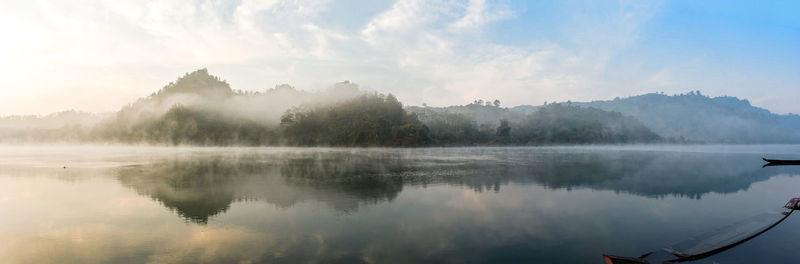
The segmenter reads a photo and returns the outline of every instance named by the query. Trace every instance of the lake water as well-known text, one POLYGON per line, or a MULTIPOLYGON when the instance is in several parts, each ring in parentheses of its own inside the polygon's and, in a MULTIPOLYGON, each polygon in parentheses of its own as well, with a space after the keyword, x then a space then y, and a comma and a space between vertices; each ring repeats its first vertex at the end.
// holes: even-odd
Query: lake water
MULTIPOLYGON (((388 149, 73 147, 0 147, 0 263, 423 263, 602 263, 601 253, 636 256, 782 206, 787 200, 800 195, 800 166, 762 167, 761 157, 800 158, 800 145, 773 145, 769 146, 653 146, 388 149)), ((800 263, 800 214, 796 214, 763 235, 699 263, 800 263)))

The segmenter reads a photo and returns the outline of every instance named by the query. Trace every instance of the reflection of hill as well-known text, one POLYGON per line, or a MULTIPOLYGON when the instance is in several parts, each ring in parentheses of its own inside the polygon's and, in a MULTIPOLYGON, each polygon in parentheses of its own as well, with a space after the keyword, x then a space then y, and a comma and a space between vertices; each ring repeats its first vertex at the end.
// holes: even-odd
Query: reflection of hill
POLYGON ((233 166, 221 166, 218 159, 212 160, 175 160, 163 163, 152 165, 127 167, 120 170, 118 178, 122 184, 132 187, 140 194, 147 195, 160 202, 165 206, 176 211, 182 216, 190 220, 203 223, 207 222, 209 216, 218 214, 227 210, 232 201, 237 199, 235 187, 229 183, 236 182, 235 178, 240 176, 243 172, 240 168, 233 166))
POLYGON ((673 195, 698 199, 709 192, 730 193, 748 189, 752 183, 765 180, 781 172, 789 171, 789 168, 762 169, 758 155, 703 153, 653 152, 640 152, 585 153, 564 153, 552 155, 539 165, 523 161, 515 168, 516 174, 527 174, 530 179, 523 177, 512 177, 511 181, 528 180, 553 188, 588 188, 600 190, 611 190, 645 196, 660 197, 667 195, 673 195))
POLYGON ((402 189, 404 183, 402 178, 395 176, 407 170, 404 166, 402 159, 392 159, 376 162, 368 157, 356 155, 336 155, 315 154, 296 157, 290 157, 283 162, 280 167, 281 173, 288 186, 311 188, 321 190, 335 190, 362 201, 373 203, 393 200, 402 189))
POLYGON ((321 157, 288 155, 280 157, 276 156, 263 157, 259 156, 233 157, 196 157, 185 159, 177 159, 157 164, 126 167, 119 171, 118 178, 121 183, 134 189, 140 194, 149 196, 191 221, 202 223, 207 222, 209 217, 226 211, 234 200, 257 200, 267 202, 279 207, 289 207, 299 202, 308 201, 316 201, 324 203, 336 210, 346 212, 355 210, 364 204, 378 203, 394 199, 403 187, 402 179, 397 177, 384 177, 390 170, 398 171, 399 166, 385 163, 364 163, 346 156, 321 157))
POLYGON ((543 185, 548 188, 559 189, 585 188, 615 191, 654 197, 674 195, 699 199, 708 192, 730 193, 746 189, 754 182, 761 181, 789 168, 761 168, 757 157, 751 155, 628 151, 557 151, 538 149, 513 149, 448 149, 328 151, 306 151, 270 154, 202 155, 173 159, 159 163, 121 168, 118 174, 118 181, 144 195, 149 196, 191 221, 205 224, 209 217, 226 211, 232 202, 242 200, 262 201, 284 208, 307 201, 324 203, 334 210, 345 212, 356 210, 364 205, 392 201, 408 185, 446 184, 466 186, 476 191, 501 191, 501 187, 510 183, 543 185))

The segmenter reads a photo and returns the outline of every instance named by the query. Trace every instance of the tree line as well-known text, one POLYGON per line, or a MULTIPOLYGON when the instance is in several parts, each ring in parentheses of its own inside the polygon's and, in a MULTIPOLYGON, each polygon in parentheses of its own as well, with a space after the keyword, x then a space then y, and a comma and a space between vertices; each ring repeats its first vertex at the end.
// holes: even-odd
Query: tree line
POLYGON ((562 104, 550 104, 515 121, 500 119, 496 125, 488 123, 479 124, 467 115, 448 113, 427 113, 422 119, 417 113, 406 111, 398 100, 391 94, 366 93, 354 98, 333 104, 300 106, 289 109, 283 115, 279 125, 271 126, 202 108, 176 105, 160 117, 139 120, 125 130, 116 125, 97 127, 89 133, 90 137, 110 141, 133 143, 141 142, 174 145, 273 145, 306 146, 382 147, 467 146, 500 145, 529 145, 639 143, 658 142, 661 138, 637 120, 619 113, 562 104))
POLYGON ((299 100, 301 105, 293 107, 276 107, 281 98, 293 98, 310 94, 294 93, 291 87, 271 90, 266 93, 250 93, 233 91, 227 83, 203 69, 187 74, 156 92, 129 105, 110 117, 90 126, 66 125, 60 128, 34 129, 0 129, 0 141, 47 141, 139 143, 169 145, 326 146, 357 147, 414 147, 439 146, 526 145, 616 143, 643 143, 660 141, 660 137, 634 118, 614 112, 565 104, 549 104, 529 113, 523 113, 500 107, 500 101, 477 100, 471 104, 444 108, 425 107, 406 107, 393 95, 359 91, 355 85, 349 82, 340 83, 314 100, 299 100), (284 109, 279 122, 263 116, 275 114, 273 109, 284 109), (321 100, 325 97, 337 99, 321 100))

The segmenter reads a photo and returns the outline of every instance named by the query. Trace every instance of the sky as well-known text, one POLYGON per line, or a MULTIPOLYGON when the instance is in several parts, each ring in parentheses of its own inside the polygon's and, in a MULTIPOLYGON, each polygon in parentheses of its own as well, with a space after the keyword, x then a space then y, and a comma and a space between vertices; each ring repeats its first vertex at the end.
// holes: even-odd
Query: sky
POLYGON ((503 106, 538 105, 545 102, 602 100, 654 92, 675 94, 698 90, 708 96, 735 96, 777 113, 800 113, 800 1, 496 1, 434 1, 412 0, 386 1, 317 1, 125 0, 31 1, 0 0, 0 115, 21 114, 42 114, 71 109, 94 112, 116 111, 128 103, 155 92, 184 73, 203 68, 229 82, 234 89, 262 91, 284 83, 309 91, 321 90, 347 79, 369 90, 395 94, 404 104, 440 106, 469 103, 477 99, 501 101, 503 106))

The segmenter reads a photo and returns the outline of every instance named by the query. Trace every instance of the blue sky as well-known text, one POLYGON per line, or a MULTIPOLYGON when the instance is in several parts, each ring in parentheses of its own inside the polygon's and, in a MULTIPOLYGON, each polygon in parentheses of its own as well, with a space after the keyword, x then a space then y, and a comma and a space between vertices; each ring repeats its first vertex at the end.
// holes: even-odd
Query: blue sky
POLYGON ((450 105, 467 103, 477 99, 501 100, 505 106, 569 100, 580 101, 608 99, 651 92, 680 93, 697 90, 712 96, 729 95, 748 99, 755 105, 780 113, 800 112, 800 2, 732 1, 431 1, 308 1, 258 0, 227 1, 213 0, 111 1, 96 0, 75 4, 65 1, 0 1, 0 32, 5 36, 0 49, 0 114, 44 114, 60 110, 113 111, 135 99, 150 94, 183 73, 203 67, 229 81, 236 90, 264 90, 284 82, 306 90, 320 90, 342 80, 351 80, 366 89, 394 93, 406 104, 450 105))

